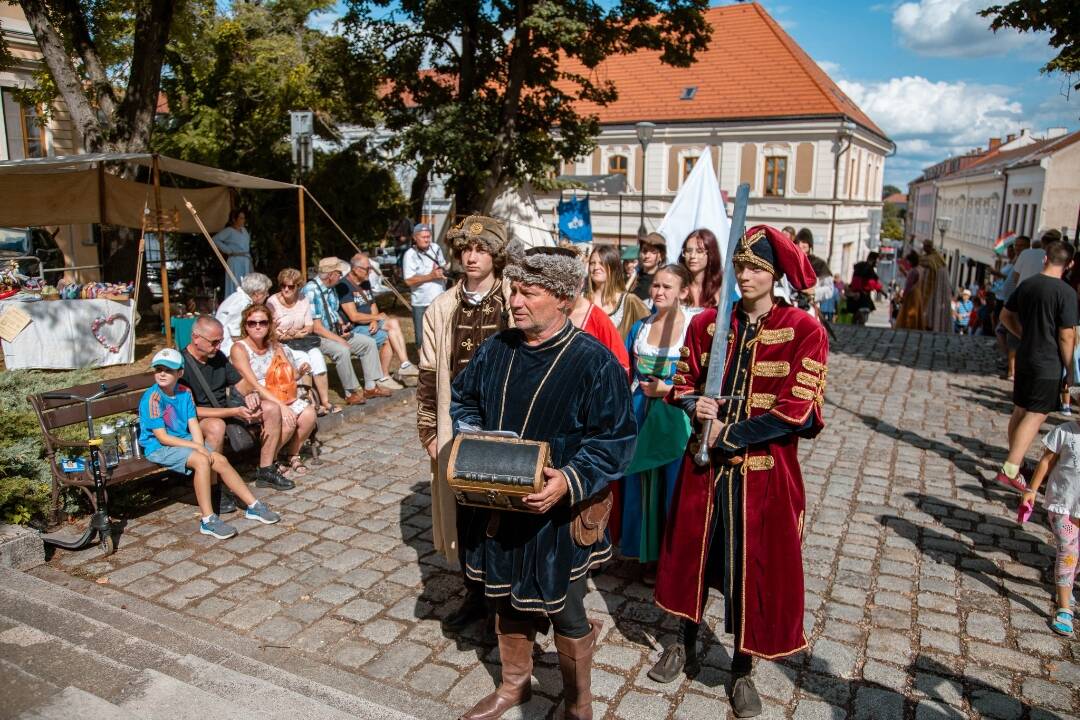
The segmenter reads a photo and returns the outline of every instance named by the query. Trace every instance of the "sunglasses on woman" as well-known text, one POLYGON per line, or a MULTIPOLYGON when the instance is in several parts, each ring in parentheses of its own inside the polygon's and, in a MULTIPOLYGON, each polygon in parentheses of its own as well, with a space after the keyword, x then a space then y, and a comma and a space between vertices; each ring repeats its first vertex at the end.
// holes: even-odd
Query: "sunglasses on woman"
POLYGON ((296 288, 298 286, 295 284, 281 284, 281 289, 286 290, 291 290, 296 288))
POLYGON ((265 327, 269 326, 269 320, 249 320, 245 322, 247 327, 265 327))

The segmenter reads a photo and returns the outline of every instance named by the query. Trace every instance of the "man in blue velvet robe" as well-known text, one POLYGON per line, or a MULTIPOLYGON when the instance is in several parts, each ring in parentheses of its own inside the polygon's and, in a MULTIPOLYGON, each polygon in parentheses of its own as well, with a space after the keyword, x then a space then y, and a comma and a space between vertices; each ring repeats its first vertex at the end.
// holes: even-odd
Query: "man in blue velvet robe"
POLYGON ((572 539, 570 525, 575 508, 604 492, 622 476, 632 457, 636 431, 626 373, 608 349, 570 323, 567 317, 586 270, 573 251, 539 247, 504 271, 511 284, 510 306, 516 326, 486 339, 464 371, 453 381, 451 411, 455 433, 465 429, 513 431, 525 439, 549 442, 551 457, 543 490, 524 499, 538 514, 492 510, 477 511, 461 534, 463 563, 468 578, 483 583, 486 596, 497 599, 496 627, 502 664, 502 681, 496 692, 484 698, 463 717, 469 720, 491 720, 529 699, 533 647, 539 617, 546 616, 554 627, 568 719, 592 719, 590 678, 592 657, 600 625, 590 623, 583 608, 588 571, 611 556, 611 547, 605 536, 592 545, 580 546, 572 539))

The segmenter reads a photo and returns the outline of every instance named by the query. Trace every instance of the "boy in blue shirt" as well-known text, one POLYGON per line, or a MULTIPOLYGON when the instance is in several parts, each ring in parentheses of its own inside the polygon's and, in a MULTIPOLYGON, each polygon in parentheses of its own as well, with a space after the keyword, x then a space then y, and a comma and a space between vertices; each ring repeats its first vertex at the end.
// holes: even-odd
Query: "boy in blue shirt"
POLYGON ((246 507, 245 517, 266 524, 277 523, 280 517, 255 498, 225 456, 212 450, 204 442, 191 392, 186 387, 178 387, 177 382, 183 372, 183 356, 175 349, 167 348, 158 352, 152 360, 155 384, 146 390, 140 401, 140 442, 146 459, 176 472, 188 475, 194 473, 194 488, 201 515, 200 533, 226 540, 238 533, 235 529, 221 520, 213 511, 210 496, 212 474, 216 472, 225 484, 246 507))

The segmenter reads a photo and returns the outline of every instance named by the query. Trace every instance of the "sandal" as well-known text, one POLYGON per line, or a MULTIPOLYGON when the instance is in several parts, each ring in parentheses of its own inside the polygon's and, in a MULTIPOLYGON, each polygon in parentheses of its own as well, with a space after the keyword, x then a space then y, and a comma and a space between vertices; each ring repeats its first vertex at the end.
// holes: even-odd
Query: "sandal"
POLYGON ((331 404, 317 408, 317 417, 323 417, 329 415, 338 414, 342 412, 342 410, 339 406, 332 404, 331 404))
POLYGON ((308 468, 303 463, 300 455, 294 455, 289 457, 289 464, 291 471, 298 476, 302 476, 308 474, 308 468))
POLYGON ((1074 616, 1072 610, 1065 608, 1058 608, 1054 619, 1050 624, 1052 630, 1056 633, 1063 636, 1070 637, 1073 635, 1073 622, 1074 616))

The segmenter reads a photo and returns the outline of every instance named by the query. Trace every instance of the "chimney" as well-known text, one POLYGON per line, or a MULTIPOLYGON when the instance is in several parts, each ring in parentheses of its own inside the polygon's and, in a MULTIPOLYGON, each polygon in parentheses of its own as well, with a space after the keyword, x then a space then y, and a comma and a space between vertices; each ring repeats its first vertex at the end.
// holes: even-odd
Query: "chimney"
POLYGON ((1016 134, 1014 133, 1009 133, 1006 137, 1006 144, 1010 143, 1016 139, 1016 134))
POLYGON ((1062 137, 1068 133, 1067 128, 1063 127, 1052 127, 1048 128, 1045 134, 1046 139, 1052 139, 1062 137))
POLYGON ((989 143, 988 150, 992 152, 1002 145, 1002 141, 998 136, 994 138, 989 138, 989 143))
POLYGON ((1029 137, 1030 135, 1030 130, 1027 128, 1022 128, 1020 134, 1021 137, 1029 137))

